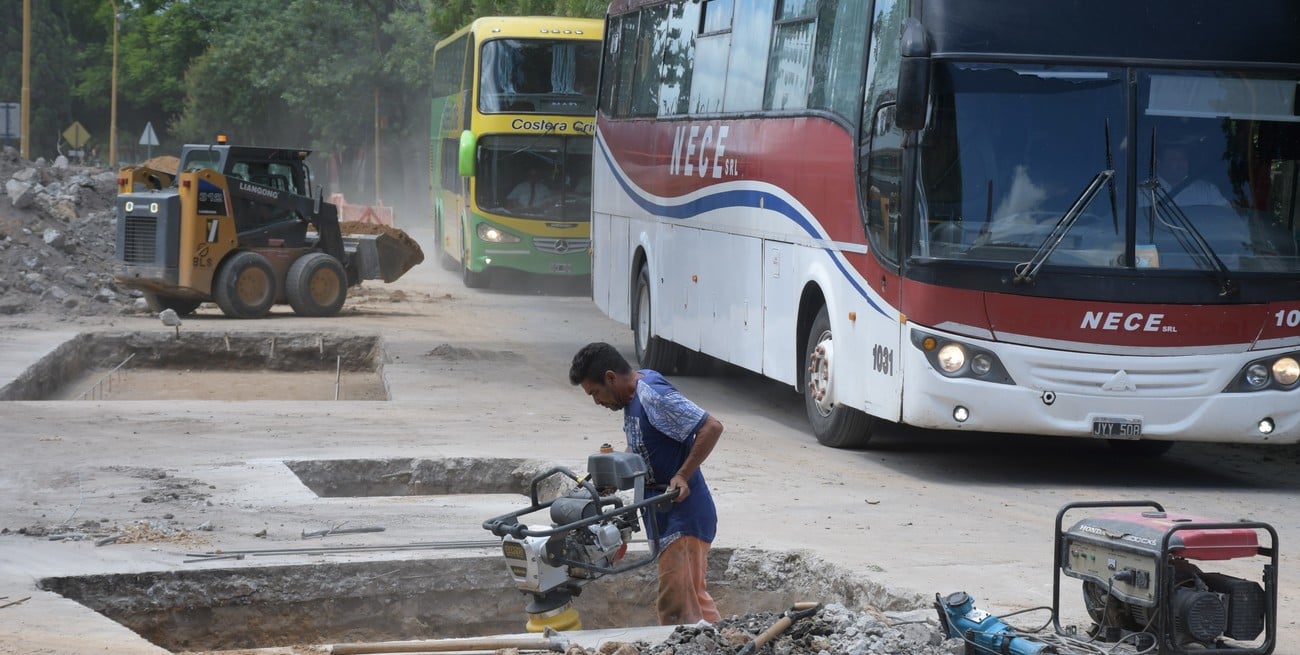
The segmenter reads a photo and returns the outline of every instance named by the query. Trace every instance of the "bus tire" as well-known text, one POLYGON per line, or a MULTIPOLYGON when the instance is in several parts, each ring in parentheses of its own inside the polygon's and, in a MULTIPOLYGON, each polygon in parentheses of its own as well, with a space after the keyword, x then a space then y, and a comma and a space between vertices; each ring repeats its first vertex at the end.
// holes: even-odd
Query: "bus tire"
POLYGON ((462 258, 460 264, 461 275, 464 286, 468 288, 477 289, 487 287, 490 281, 489 272, 486 270, 480 273, 470 270, 469 265, 470 256, 468 246, 464 241, 464 237, 462 234, 462 258))
POLYGON ((222 312, 231 318, 259 318, 266 315, 277 297, 275 273, 269 261, 259 253, 248 251, 241 251, 232 255, 221 267, 216 276, 213 295, 222 312))
POLYGON ((634 336, 635 353, 640 366, 664 373, 672 373, 678 362, 681 348, 677 344, 654 335, 650 282, 647 268, 643 266, 638 274, 633 307, 632 325, 634 336))
POLYGON ((290 305, 295 313, 302 316, 319 317, 335 316, 340 311, 345 301, 347 292, 347 274, 340 262, 332 256, 323 252, 310 252, 296 259, 287 271, 285 294, 290 305))
POLYGON ((806 412, 818 442, 826 446, 836 448, 852 448, 865 446, 872 436, 871 432, 875 419, 861 411, 834 401, 833 390, 831 386, 834 362, 830 321, 827 308, 822 306, 809 331, 803 361, 803 390, 806 412))
POLYGON ((186 316, 192 314, 203 302, 198 300, 146 293, 145 298, 147 306, 152 313, 157 314, 166 309, 171 309, 179 316, 186 316))
POLYGON ((1158 457, 1166 453, 1175 445, 1175 441, 1145 440, 1108 439, 1106 444, 1117 454, 1142 458, 1153 458, 1158 457))
POLYGON ((439 264, 444 270, 451 271, 455 271, 458 267, 458 263, 454 257, 447 251, 447 245, 445 242, 445 229, 443 225, 441 211, 439 210, 435 222, 435 242, 438 255, 439 264))

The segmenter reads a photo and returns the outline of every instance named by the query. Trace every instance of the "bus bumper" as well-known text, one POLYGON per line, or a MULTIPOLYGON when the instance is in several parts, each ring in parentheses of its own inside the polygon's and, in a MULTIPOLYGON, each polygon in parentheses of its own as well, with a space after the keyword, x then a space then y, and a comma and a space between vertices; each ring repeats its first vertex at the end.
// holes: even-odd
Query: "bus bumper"
POLYGON ((998 354, 1015 384, 1001 384, 966 378, 951 378, 937 372, 916 348, 905 346, 905 375, 901 421, 914 426, 936 429, 1111 439, 1287 444, 1300 443, 1300 390, 1227 393, 1222 391, 1244 364, 1267 354, 1259 351, 1194 356, 1130 357, 1049 351, 984 342, 978 345, 998 354), (1113 383, 1123 373, 1124 384, 1113 383))

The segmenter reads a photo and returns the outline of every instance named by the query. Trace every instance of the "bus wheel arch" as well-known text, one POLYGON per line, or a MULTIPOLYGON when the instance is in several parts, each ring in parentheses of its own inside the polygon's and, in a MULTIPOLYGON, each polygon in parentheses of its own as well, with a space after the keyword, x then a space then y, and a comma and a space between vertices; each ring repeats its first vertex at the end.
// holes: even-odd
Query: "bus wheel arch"
POLYGON ((652 288, 648 264, 643 263, 635 268, 635 280, 631 297, 631 319, 636 357, 640 366, 671 374, 678 361, 680 346, 666 339, 655 336, 652 288))
POLYGON ((827 306, 824 302, 810 303, 805 293, 805 302, 801 302, 799 323, 803 337, 797 352, 802 354, 799 377, 807 415, 815 436, 822 445, 837 448, 864 447, 870 440, 875 419, 862 411, 835 401, 833 388, 835 364, 832 329, 827 306))

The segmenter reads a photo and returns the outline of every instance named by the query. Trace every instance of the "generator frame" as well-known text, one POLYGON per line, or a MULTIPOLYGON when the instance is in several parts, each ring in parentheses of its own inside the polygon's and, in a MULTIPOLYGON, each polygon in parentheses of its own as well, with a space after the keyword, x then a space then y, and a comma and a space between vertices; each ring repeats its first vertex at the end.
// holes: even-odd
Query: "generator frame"
MULTIPOLYGON (((1192 521, 1171 526, 1162 536, 1156 552, 1156 589, 1153 603, 1159 615, 1155 633, 1157 652, 1161 655, 1270 655, 1276 646, 1276 617, 1279 556, 1277 532, 1270 524, 1250 521, 1228 522, 1198 522, 1192 521), (1243 530, 1266 531, 1270 538, 1267 546, 1257 545, 1253 557, 1269 557, 1269 563, 1265 565, 1261 579, 1265 596, 1265 640, 1255 647, 1198 647, 1191 651, 1173 641, 1175 630, 1173 612, 1169 611, 1170 600, 1174 597, 1176 576, 1173 560, 1178 554, 1171 552, 1171 539, 1179 532, 1194 530, 1206 531, 1243 530)), ((1052 620, 1057 634, 1066 634, 1060 623, 1060 603, 1061 579, 1064 574, 1066 535, 1062 528, 1065 515, 1072 510, 1107 508, 1149 508, 1159 512, 1166 512, 1161 504, 1151 500, 1115 500, 1111 501, 1086 501, 1067 503, 1058 512, 1055 520, 1053 577, 1052 620)), ((1151 550, 1117 542, 1109 545, 1113 548, 1146 557, 1153 554, 1151 550)))

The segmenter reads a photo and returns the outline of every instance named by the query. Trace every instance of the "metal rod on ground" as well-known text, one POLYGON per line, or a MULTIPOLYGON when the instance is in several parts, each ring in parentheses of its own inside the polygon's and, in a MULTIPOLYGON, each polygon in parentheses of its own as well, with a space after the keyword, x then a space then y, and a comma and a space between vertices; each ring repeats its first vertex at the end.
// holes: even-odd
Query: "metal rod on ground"
POLYGON ((568 640, 561 637, 491 637, 489 638, 456 638, 446 639, 335 644, 327 646, 327 651, 336 655, 361 655, 381 653, 463 652, 468 651, 478 651, 491 652, 503 649, 536 650, 563 652, 568 648, 568 640))
MULTIPOLYGON (((233 555, 253 555, 258 556, 300 554, 321 554, 384 551, 473 548, 500 548, 500 540, 481 540, 479 541, 444 542, 439 543, 429 542, 400 545, 350 546, 248 550, 233 550, 204 553, 186 553, 190 557, 217 559, 223 559, 233 555)), ((193 561, 205 561, 201 559, 193 561)))
POLYGON ((341 366, 341 356, 336 356, 336 370, 335 393, 334 400, 339 400, 340 390, 341 366))
MULTIPOLYGON (((102 390, 102 386, 106 380, 115 374, 130 361, 134 356, 134 352, 128 356, 120 363, 96 381, 95 385, 80 395, 77 400, 85 400, 87 394, 95 393, 99 393, 99 399, 103 399, 102 390)), ((93 395, 91 399, 96 399, 93 395)))

